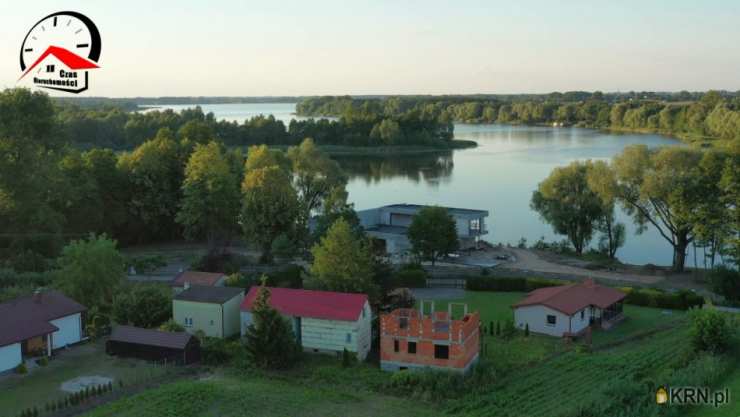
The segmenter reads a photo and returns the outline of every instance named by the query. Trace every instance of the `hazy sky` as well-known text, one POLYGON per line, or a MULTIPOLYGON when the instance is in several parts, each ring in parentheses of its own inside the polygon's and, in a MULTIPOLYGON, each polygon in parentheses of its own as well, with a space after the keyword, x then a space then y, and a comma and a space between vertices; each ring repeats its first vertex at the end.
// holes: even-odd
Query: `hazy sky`
POLYGON ((93 71, 88 95, 123 96, 378 94, 433 94, 542 92, 573 90, 740 90, 740 1, 699 0, 539 1, 430 1, 379 0, 369 1, 230 1, 224 0, 22 1, 0 0, 0 88, 15 86, 20 73, 18 55, 24 35, 36 21, 53 12, 68 10, 81 12, 95 21, 102 35, 101 69, 93 71))

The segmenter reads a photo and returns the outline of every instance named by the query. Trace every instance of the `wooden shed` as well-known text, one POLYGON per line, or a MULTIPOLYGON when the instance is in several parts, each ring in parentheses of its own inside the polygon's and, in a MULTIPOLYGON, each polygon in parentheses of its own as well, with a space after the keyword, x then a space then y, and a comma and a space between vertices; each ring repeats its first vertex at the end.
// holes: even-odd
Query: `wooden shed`
POLYGON ((109 339, 106 344, 106 352, 111 355, 137 358, 152 361, 163 361, 181 364, 191 364, 200 360, 200 343, 197 338, 185 332, 170 332, 126 326, 116 326, 113 330, 109 339))

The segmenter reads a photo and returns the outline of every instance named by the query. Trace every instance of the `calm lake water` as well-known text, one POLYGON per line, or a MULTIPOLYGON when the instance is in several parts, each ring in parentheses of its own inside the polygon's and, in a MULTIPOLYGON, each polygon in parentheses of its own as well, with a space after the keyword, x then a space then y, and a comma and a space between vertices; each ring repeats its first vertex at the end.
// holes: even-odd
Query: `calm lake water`
MULTIPOLYGON (((598 159, 608 160, 630 144, 645 144, 652 147, 681 145, 679 141, 656 135, 628 134, 612 134, 589 129, 456 124, 455 138, 475 140, 479 144, 477 148, 419 155, 345 156, 337 158, 350 177, 348 186, 349 196, 356 209, 364 209, 392 203, 431 204, 489 210, 487 241, 516 244, 522 236, 531 244, 543 236, 548 241, 559 240, 565 237, 553 234, 551 227, 541 221, 537 213, 529 209, 530 198, 538 183, 548 176, 554 167, 565 165, 575 160, 598 159)), ((637 236, 632 221, 620 211, 618 218, 627 225, 628 235, 626 245, 618 251, 618 256, 622 261, 638 264, 670 265, 672 257, 671 246, 652 228, 637 236)), ((287 123, 294 117, 295 103, 259 103, 255 104, 218 104, 201 106, 205 112, 213 112, 217 118, 240 121, 259 114, 271 114, 287 123)), ((164 106, 178 111, 190 106, 164 106)), ((688 259, 693 259, 691 252, 688 259)))

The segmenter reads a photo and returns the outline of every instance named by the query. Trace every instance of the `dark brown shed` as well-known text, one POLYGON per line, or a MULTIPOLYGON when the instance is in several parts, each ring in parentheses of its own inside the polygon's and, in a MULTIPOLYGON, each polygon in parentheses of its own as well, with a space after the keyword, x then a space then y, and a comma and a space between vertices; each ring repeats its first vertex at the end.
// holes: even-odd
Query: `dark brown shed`
POLYGON ((164 361, 182 364, 189 364, 200 361, 200 344, 197 338, 185 332, 169 332, 151 329, 147 329, 130 326, 115 326, 106 344, 106 352, 111 355, 136 358, 153 361, 164 361))

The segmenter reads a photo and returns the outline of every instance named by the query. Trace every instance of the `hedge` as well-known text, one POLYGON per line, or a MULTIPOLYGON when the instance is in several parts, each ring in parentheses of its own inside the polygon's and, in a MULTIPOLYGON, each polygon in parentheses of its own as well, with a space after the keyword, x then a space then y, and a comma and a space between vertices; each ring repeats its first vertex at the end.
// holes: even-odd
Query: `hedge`
POLYGON ((393 287, 396 288, 404 287, 409 288, 425 288, 428 275, 424 269, 418 266, 412 265, 405 265, 393 273, 391 278, 393 287))
POLYGON ((502 278, 480 277, 471 277, 466 280, 466 289, 472 291, 517 292, 529 292, 539 288, 563 285, 571 282, 534 278, 502 278))
MULTIPOLYGON (((704 303, 704 298, 690 291, 682 290, 674 293, 670 293, 656 289, 639 289, 628 287, 618 288, 627 294, 623 303, 634 305, 666 309, 685 310, 694 307, 701 307, 704 303)), ((529 292, 540 288, 569 284, 569 281, 564 281, 535 278, 502 278, 480 277, 471 277, 466 280, 466 289, 470 291, 515 292, 529 292)))

